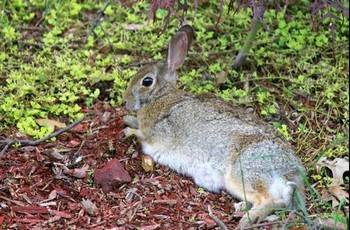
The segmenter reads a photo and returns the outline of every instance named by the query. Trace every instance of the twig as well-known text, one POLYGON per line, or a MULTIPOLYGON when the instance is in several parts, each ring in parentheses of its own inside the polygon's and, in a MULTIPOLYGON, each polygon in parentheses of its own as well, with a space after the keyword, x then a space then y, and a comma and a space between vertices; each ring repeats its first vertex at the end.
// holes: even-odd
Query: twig
MULTIPOLYGON (((260 6, 252 5, 253 14, 253 18, 251 22, 251 29, 241 49, 235 59, 233 63, 232 68, 234 70, 238 70, 242 68, 243 63, 246 59, 248 53, 251 48, 253 42, 256 37, 257 33, 263 25, 263 16, 265 11, 265 7, 264 6, 260 6)), ((251 2, 254 3, 254 1, 251 2)))
POLYGON ((282 224, 282 229, 287 229, 287 225, 290 221, 292 216, 295 214, 296 210, 295 209, 291 211, 288 216, 286 220, 285 219, 283 226, 282 224))
MULTIPOLYGON (((38 48, 42 49, 44 46, 44 44, 40 42, 27 42, 24 40, 18 40, 18 43, 24 46, 26 46, 38 48)), ((60 44, 61 43, 57 43, 57 44, 51 46, 50 48, 53 49, 57 49, 57 50, 61 49, 60 44)), ((76 49, 80 47, 76 44, 72 44, 67 47, 71 48, 76 49)))
POLYGON ((27 27, 20 26, 16 27, 17 30, 28 31, 39 31, 39 32, 47 30, 45 28, 36 26, 29 26, 27 27))
POLYGON ((209 217, 215 221, 219 227, 223 230, 228 230, 227 226, 216 216, 213 213, 210 205, 208 205, 208 207, 209 217))
POLYGON ((23 146, 35 146, 40 144, 40 143, 50 139, 59 135, 62 133, 67 131, 73 128, 83 121, 85 119, 86 115, 83 116, 83 117, 71 124, 67 125, 67 126, 56 131, 38 140, 34 140, 36 141, 25 139, 27 140, 13 139, 9 139, 7 138, 3 140, 0 140, 0 143, 5 145, 3 149, 1 150, 0 155, 0 159, 5 152, 12 144, 17 143, 21 144, 23 146))
POLYGON ((6 197, 0 195, 0 198, 4 200, 8 201, 15 204, 19 206, 23 206, 22 207, 26 205, 24 203, 20 201, 12 200, 6 197))
POLYGON ((77 154, 78 154, 82 148, 85 143, 85 140, 82 140, 82 142, 79 147, 79 149, 74 153, 77 154))
POLYGON ((104 12, 108 6, 109 6, 111 2, 109 1, 107 1, 102 8, 102 9, 97 12, 97 16, 94 20, 93 24, 90 28, 88 33, 87 34, 86 40, 90 35, 92 34, 90 33, 93 33, 95 29, 99 24, 100 26, 100 21, 104 13, 104 12))
POLYGON ((10 142, 6 143, 6 144, 2 150, 1 149, 0 156, 0 160, 3 154, 9 147, 12 143, 13 142, 10 142))

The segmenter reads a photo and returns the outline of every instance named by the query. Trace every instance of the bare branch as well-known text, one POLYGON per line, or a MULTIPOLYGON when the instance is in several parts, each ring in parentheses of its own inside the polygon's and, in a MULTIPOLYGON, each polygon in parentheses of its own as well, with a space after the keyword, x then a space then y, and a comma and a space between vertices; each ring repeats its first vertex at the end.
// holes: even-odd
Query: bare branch
POLYGON ((73 128, 83 121, 85 119, 86 115, 83 116, 83 117, 73 123, 50 134, 38 140, 34 140, 36 141, 25 139, 27 140, 13 139, 5 138, 4 140, 0 140, 0 143, 4 145, 5 145, 1 151, 0 154, 0 160, 2 156, 6 151, 12 144, 17 143, 21 144, 21 146, 34 146, 38 145, 42 142, 46 141, 61 134, 62 133, 67 131, 73 128))
POLYGON ((228 230, 227 226, 215 215, 213 213, 210 205, 208 205, 208 207, 209 217, 215 221, 222 230, 228 230))
MULTIPOLYGON (((99 24, 100 26, 100 23, 101 19, 104 14, 104 12, 109 5, 110 5, 111 1, 107 1, 102 8, 102 9, 97 12, 97 15, 95 19, 94 20, 93 24, 90 28, 88 33, 87 34, 86 39, 85 43, 86 42, 88 38, 91 34, 92 32, 93 34, 95 29, 99 24)), ((103 29, 102 26, 101 28, 103 29)))

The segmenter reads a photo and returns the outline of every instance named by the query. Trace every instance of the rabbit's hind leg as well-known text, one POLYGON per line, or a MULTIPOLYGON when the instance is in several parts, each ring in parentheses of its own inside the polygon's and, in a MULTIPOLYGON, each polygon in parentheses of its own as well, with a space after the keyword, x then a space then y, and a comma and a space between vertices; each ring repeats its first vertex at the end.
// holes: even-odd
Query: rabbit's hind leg
POLYGON ((285 205, 282 201, 278 201, 274 200, 271 196, 267 195, 268 196, 262 196, 262 194, 258 194, 254 195, 252 194, 247 196, 249 202, 252 204, 252 208, 243 216, 239 223, 239 229, 243 229, 253 224, 258 223, 262 221, 270 214, 275 211, 284 207, 285 205))
MULTIPOLYGON (((226 189, 232 196, 236 197, 241 200, 246 204, 251 204, 251 209, 244 215, 240 221, 239 225, 239 229, 244 229, 252 224, 261 222, 270 214, 276 210, 285 207, 285 203, 283 199, 279 199, 273 196, 274 194, 269 191, 268 187, 262 178, 259 179, 247 177, 243 180, 237 176, 231 173, 226 176, 226 189)), ((247 207, 245 204, 245 210, 247 207)))

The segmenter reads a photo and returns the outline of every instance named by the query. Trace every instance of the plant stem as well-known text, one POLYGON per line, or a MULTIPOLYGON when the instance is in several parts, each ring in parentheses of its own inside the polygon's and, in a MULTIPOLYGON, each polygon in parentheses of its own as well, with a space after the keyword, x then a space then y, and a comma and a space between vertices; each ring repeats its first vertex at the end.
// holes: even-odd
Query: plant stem
POLYGON ((239 70, 242 66, 250 49, 258 31, 261 28, 262 24, 259 18, 255 17, 252 20, 252 26, 247 38, 242 48, 239 52, 234 61, 232 67, 233 70, 239 70))

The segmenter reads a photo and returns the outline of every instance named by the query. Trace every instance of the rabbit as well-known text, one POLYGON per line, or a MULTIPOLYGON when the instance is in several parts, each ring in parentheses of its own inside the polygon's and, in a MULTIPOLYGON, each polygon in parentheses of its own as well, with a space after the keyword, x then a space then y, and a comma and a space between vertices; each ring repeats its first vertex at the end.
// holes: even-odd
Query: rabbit
POLYGON ((143 152, 151 157, 157 162, 167 166, 178 173, 192 177, 195 183, 209 191, 216 192, 225 191, 233 197, 246 202, 251 207, 240 220, 238 228, 241 229, 261 221, 275 210, 281 208, 293 208, 293 204, 296 199, 296 190, 303 198, 304 190, 303 176, 305 172, 300 159, 296 156, 290 144, 272 127, 253 114, 245 112, 242 108, 232 106, 217 98, 207 95, 195 96, 177 88, 177 77, 176 70, 183 64, 191 42, 194 36, 194 31, 191 26, 185 25, 173 36, 168 46, 168 53, 166 61, 147 66, 141 67, 137 74, 132 78, 123 96, 127 109, 137 113, 136 117, 128 116, 124 122, 132 127, 126 127, 124 131, 126 136, 135 135, 141 143, 143 152))

